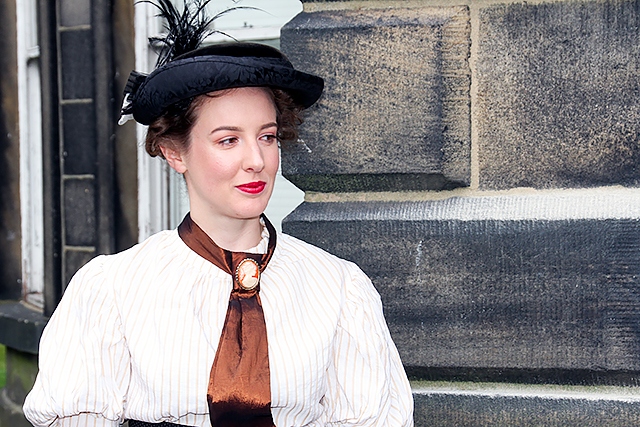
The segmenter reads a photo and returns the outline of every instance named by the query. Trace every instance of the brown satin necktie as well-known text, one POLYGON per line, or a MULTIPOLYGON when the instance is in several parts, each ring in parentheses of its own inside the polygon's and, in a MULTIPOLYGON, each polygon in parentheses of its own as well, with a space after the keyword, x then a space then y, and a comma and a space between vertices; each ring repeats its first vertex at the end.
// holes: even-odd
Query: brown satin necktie
POLYGON ((253 254, 226 251, 219 246, 187 215, 178 228, 179 235, 188 247, 201 256, 232 276, 233 285, 225 321, 210 375, 207 397, 209 405, 211 423, 213 427, 274 427, 270 408, 271 402, 269 362, 266 329, 259 293, 260 277, 272 256, 276 245, 276 231, 263 214, 262 218, 269 233, 268 249, 266 254, 253 254))

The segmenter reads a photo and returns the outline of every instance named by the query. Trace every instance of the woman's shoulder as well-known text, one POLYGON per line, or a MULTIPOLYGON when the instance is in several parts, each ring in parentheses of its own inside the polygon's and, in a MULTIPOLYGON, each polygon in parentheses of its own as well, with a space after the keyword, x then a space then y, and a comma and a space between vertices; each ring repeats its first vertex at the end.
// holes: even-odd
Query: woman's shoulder
POLYGON ((94 258, 77 271, 76 276, 89 277, 111 272, 118 271, 122 272, 130 269, 134 270, 139 266, 144 264, 149 265, 157 263, 165 263, 176 257, 182 247, 181 242, 176 230, 165 230, 155 234, 125 250, 114 254, 100 255, 94 258))
POLYGON ((151 235, 142 241, 125 250, 113 255, 123 255, 128 253, 153 250, 153 251, 162 250, 163 248, 172 247, 176 241, 180 241, 177 229, 173 229, 169 230, 163 230, 151 235))
POLYGON ((116 262, 122 260, 128 260, 136 258, 140 256, 155 256, 163 254, 165 252, 175 252, 178 245, 181 241, 176 230, 165 230, 156 233, 129 248, 117 253, 104 256, 107 261, 116 262))
POLYGON ((119 301, 125 299, 133 293, 143 293, 147 290, 153 289, 167 277, 169 273, 175 273, 183 265, 189 266, 194 263, 194 258, 189 252, 186 246, 179 237, 176 230, 169 230, 157 233, 128 249, 114 254, 100 255, 94 258, 76 272, 70 282, 68 288, 72 294, 82 295, 87 294, 86 299, 100 298, 96 295, 106 295, 110 294, 119 301))

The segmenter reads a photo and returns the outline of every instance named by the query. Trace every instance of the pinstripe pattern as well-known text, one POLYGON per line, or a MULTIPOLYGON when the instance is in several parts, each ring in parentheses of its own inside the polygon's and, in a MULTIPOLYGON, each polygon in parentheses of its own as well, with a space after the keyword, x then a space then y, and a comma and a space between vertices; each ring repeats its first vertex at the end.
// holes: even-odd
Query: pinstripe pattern
MULTIPOLYGON (((25 414, 36 426, 117 426, 123 418, 157 422, 165 421, 194 426, 210 426, 206 399, 208 378, 225 317, 231 285, 231 277, 194 253, 182 242, 175 230, 159 233, 127 251, 94 259, 75 275, 43 335, 40 347, 40 374, 24 405, 25 414)), ((410 388, 383 317, 379 295, 358 267, 287 235, 279 235, 277 250, 261 280, 261 294, 269 343, 273 418, 278 427, 305 426, 411 426, 413 405, 410 388)), ((256 250, 263 251, 267 245, 264 239, 256 250)))

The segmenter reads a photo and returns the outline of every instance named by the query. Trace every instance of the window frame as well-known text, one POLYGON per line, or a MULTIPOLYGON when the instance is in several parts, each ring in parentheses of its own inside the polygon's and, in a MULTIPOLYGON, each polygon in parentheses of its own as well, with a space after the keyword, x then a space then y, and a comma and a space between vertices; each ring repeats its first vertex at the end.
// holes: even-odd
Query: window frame
POLYGON ((16 3, 17 55, 18 101, 20 156, 20 194, 22 265, 22 295, 23 301, 40 309, 44 308, 45 261, 44 252, 44 196, 42 110, 40 55, 38 32, 38 0, 24 0, 16 3))

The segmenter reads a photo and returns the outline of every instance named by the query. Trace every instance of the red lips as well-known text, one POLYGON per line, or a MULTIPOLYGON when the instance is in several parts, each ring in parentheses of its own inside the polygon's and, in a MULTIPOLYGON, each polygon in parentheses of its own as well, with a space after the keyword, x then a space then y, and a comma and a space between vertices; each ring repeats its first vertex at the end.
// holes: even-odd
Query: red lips
POLYGON ((258 194, 262 192, 265 188, 266 186, 266 182, 260 181, 254 181, 256 182, 252 182, 240 185, 235 188, 237 188, 241 191, 250 194, 258 194))

